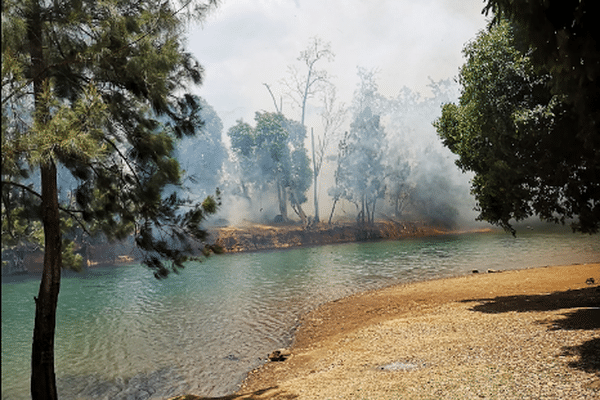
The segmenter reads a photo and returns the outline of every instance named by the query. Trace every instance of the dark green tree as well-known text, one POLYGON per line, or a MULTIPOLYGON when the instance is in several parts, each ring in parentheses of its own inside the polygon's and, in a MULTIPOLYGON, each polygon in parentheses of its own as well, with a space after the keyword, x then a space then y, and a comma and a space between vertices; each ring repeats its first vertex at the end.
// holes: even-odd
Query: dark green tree
POLYGON ((538 71, 551 73, 550 86, 553 94, 562 95, 564 102, 572 106, 578 122, 571 127, 568 136, 577 135, 585 147, 599 149, 600 107, 600 54, 598 46, 600 42, 600 31, 597 26, 600 15, 600 6, 597 1, 589 0, 574 1, 556 0, 488 0, 484 10, 486 14, 493 12, 495 24, 505 17, 518 27, 522 38, 531 48, 531 62, 538 71))
POLYGON ((599 226, 600 176, 600 159, 598 147, 589 147, 588 136, 578 134, 578 115, 566 95, 554 93, 550 86, 553 76, 550 71, 534 66, 532 59, 532 49, 520 34, 521 30, 502 18, 465 47, 466 64, 460 70, 459 79, 462 89, 459 103, 443 105, 442 116, 434 123, 446 147, 459 156, 457 163, 463 171, 473 171, 472 192, 476 198, 480 214, 478 218, 501 226, 514 233, 511 223, 536 215, 545 220, 564 223, 567 219, 576 218, 572 226, 575 230, 592 233, 597 232, 599 226))
POLYGON ((144 262, 161 278, 182 267, 187 256, 204 247, 205 232, 200 225, 205 216, 216 209, 217 201, 209 197, 200 204, 165 191, 180 184, 181 175, 178 163, 173 157, 174 138, 195 134, 201 126, 198 99, 189 94, 189 88, 201 82, 202 68, 183 47, 185 21, 203 16, 210 5, 191 2, 152 1, 136 2, 119 0, 97 1, 71 1, 9 0, 2 3, 2 236, 17 241, 19 235, 26 234, 33 240, 32 230, 39 221, 43 230, 44 265, 39 293, 35 299, 36 309, 32 351, 31 395, 33 399, 57 399, 54 368, 54 337, 61 270, 68 259, 72 265, 81 261, 71 256, 72 244, 63 244, 63 231, 74 225, 88 232, 99 231, 111 239, 122 239, 133 234, 138 247, 145 252, 144 262), (58 171, 75 177, 70 199, 62 197, 57 184, 58 171))

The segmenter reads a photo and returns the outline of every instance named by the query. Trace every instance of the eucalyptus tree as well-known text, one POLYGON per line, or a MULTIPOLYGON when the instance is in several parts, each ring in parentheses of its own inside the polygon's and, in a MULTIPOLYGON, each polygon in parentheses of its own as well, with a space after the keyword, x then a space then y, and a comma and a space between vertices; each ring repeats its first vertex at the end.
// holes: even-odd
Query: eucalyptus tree
POLYGON ((314 97, 330 84, 330 79, 326 70, 318 69, 318 63, 322 60, 333 61, 335 55, 331 49, 331 44, 318 37, 312 37, 306 49, 302 51, 297 59, 303 65, 301 70, 291 64, 288 68, 288 79, 282 81, 288 90, 287 93, 294 104, 300 108, 301 112, 300 124, 305 125, 307 102, 309 99, 314 97))
POLYGON ((306 192, 310 186, 311 174, 308 157, 304 144, 306 133, 305 127, 296 122, 287 119, 280 113, 256 112, 255 117, 256 127, 240 120, 227 131, 231 141, 231 146, 243 176, 242 181, 246 197, 250 199, 249 186, 262 193, 268 190, 275 190, 278 198, 279 212, 283 219, 287 220, 287 211, 288 201, 301 220, 306 224, 307 218, 301 206, 306 200, 306 192))
POLYGON ((596 137, 578 133, 579 118, 565 94, 554 94, 550 84, 554 78, 550 71, 534 66, 532 56, 533 50, 520 35, 520 30, 503 18, 489 27, 488 31, 480 33, 476 39, 465 47, 466 64, 460 70, 459 79, 462 89, 459 104, 444 104, 441 116, 435 124, 444 144, 459 157, 457 164, 464 171, 473 171, 472 192, 477 200, 480 213, 478 218, 501 226, 513 232, 512 220, 518 221, 537 214, 543 220, 563 223, 570 218, 579 218, 572 225, 575 230, 592 233, 598 231, 600 216, 599 150, 587 141, 596 137))
POLYGON ((359 83, 354 95, 350 109, 353 114, 353 120, 350 126, 350 130, 345 133, 338 146, 337 167, 335 173, 335 186, 329 189, 329 193, 334 200, 329 221, 331 221, 336 204, 341 198, 353 203, 357 208, 357 223, 373 223, 377 201, 384 196, 386 187, 385 182, 386 172, 384 164, 384 157, 387 147, 386 134, 380 120, 388 105, 387 99, 379 93, 375 78, 375 71, 358 68, 359 83))
POLYGON ((343 104, 338 104, 335 85, 327 85, 322 92, 322 110, 320 114, 323 130, 321 136, 317 138, 316 144, 312 127, 311 129, 311 137, 313 168, 313 186, 314 222, 320 222, 318 194, 318 180, 325 157, 326 152, 332 140, 336 139, 345 120, 347 110, 343 104))
POLYGON ((208 195, 215 192, 220 183, 224 163, 227 157, 227 150, 222 140, 223 126, 222 122, 215 109, 200 97, 199 101, 200 111, 200 117, 202 121, 202 134, 191 137, 187 136, 177 141, 175 155, 185 173, 186 183, 184 189, 191 196, 203 198, 208 195))
POLYGON ((169 1, 75 1, 7 0, 2 3, 2 236, 15 238, 26 232, 21 225, 40 223, 43 231, 44 264, 39 293, 35 300, 36 308, 32 352, 31 394, 33 399, 57 399, 54 366, 54 337, 61 270, 68 258, 75 264, 81 261, 67 252, 74 246, 63 243, 63 230, 74 224, 87 231, 98 230, 111 239, 123 239, 133 233, 137 246, 145 252, 144 262, 161 278, 181 268, 187 256, 203 245, 207 233, 199 225, 207 214, 215 211, 218 202, 210 197, 199 203, 165 192, 166 188, 180 183, 181 173, 177 161, 173 158, 174 138, 195 134, 201 126, 198 99, 189 93, 190 88, 201 83, 202 68, 184 48, 185 22, 195 18, 201 18, 212 4, 169 1), (60 198, 57 182, 58 171, 71 174, 77 181, 70 200, 60 198), (39 185, 31 181, 40 176, 39 185))

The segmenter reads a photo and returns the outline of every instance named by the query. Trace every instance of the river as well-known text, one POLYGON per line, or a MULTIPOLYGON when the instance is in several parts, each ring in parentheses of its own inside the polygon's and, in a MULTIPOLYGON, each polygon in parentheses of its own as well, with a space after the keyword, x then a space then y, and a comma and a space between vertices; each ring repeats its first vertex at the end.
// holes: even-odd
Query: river
MULTIPOLYGON (((92 269, 81 274, 67 273, 63 278, 59 300, 55 351, 57 379, 60 399, 157 399, 187 393, 209 396, 220 396, 234 392, 248 372, 263 363, 270 350, 290 345, 299 316, 322 303, 358 292, 411 281, 468 274, 475 270, 524 268, 600 261, 600 242, 597 236, 577 235, 554 229, 549 232, 523 231, 515 238, 503 232, 449 235, 378 242, 342 244, 306 248, 213 256, 201 263, 190 262, 183 272, 160 281, 155 279, 150 271, 139 265, 92 269)), ((29 362, 34 313, 33 297, 37 294, 39 279, 11 279, 2 277, 2 399, 29 399, 29 362)))

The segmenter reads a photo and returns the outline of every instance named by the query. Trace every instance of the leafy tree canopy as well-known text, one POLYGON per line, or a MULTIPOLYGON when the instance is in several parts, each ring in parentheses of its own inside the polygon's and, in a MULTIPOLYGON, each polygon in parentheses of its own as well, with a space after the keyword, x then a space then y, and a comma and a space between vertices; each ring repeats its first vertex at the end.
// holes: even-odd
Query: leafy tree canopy
POLYGON ((231 139, 231 145, 246 181, 254 186, 256 190, 264 190, 275 184, 278 194, 281 215, 285 216, 288 194, 292 206, 298 215, 303 219, 303 212, 300 205, 307 200, 306 193, 311 184, 312 172, 310 168, 310 162, 304 144, 306 133, 305 127, 298 122, 286 118, 280 113, 257 112, 255 116, 256 127, 240 120, 228 130, 228 135, 231 139))
POLYGON ((457 163, 463 170, 476 172, 471 186, 480 210, 479 219, 499 225, 514 232, 510 220, 522 220, 536 214, 544 220, 564 223, 568 219, 577 218, 572 228, 584 232, 597 232, 600 218, 598 203, 600 198, 600 156, 597 148, 588 146, 588 136, 577 134, 578 116, 567 95, 554 93, 549 84, 554 78, 550 71, 535 66, 532 59, 533 50, 520 35, 521 30, 502 18, 465 47, 466 64, 460 70, 459 79, 462 89, 459 104, 450 103, 443 106, 442 116, 434 123, 446 147, 459 156, 457 163))
POLYGON ((484 10, 486 14, 492 12, 496 23, 505 17, 518 27, 524 41, 532 47, 531 61, 538 71, 550 73, 552 93, 563 95, 563 101, 572 105, 578 118, 577 125, 571 126, 571 134, 580 135, 585 146, 598 148, 598 133, 600 122, 600 53, 597 48, 600 41, 600 31, 597 26, 600 15, 600 4, 592 0, 571 1, 559 0, 488 0, 484 10))

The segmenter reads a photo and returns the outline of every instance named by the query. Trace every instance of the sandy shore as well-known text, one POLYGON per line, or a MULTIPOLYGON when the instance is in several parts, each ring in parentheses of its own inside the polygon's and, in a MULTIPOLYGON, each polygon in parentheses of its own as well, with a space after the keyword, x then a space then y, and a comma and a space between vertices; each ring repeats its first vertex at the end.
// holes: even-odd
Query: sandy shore
MULTIPOLYGON (((463 277, 414 283, 356 295, 324 305, 304 317, 289 357, 283 362, 271 362, 250 373, 239 392, 226 399, 600 399, 600 263, 475 274, 463 277)), ((179 399, 200 399, 195 396, 184 396, 179 399)))

